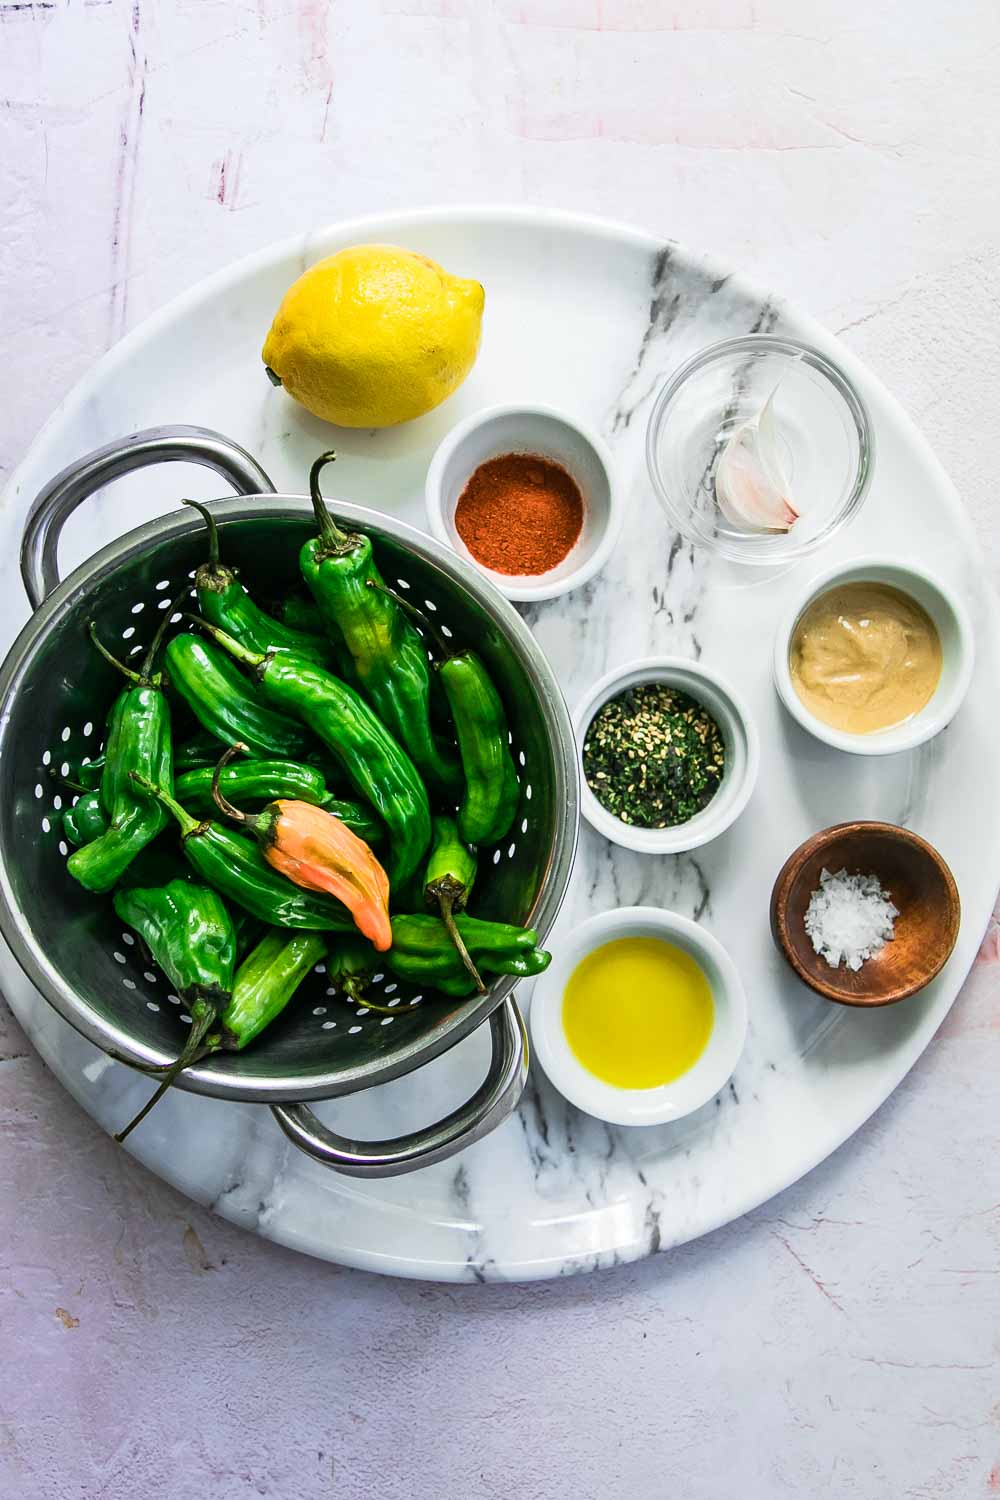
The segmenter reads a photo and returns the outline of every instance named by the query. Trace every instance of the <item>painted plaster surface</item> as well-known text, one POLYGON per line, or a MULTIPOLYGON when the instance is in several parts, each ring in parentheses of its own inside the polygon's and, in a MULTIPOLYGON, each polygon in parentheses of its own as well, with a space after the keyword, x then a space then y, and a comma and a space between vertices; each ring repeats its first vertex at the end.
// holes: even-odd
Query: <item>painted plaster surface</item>
MULTIPOLYGON (((451 1496, 723 1496, 968 1497, 1000 1493, 998 1342, 998 935, 994 927, 962 996, 926 1056, 876 1117, 826 1164, 770 1204, 712 1236, 633 1267, 552 1285, 439 1287, 385 1280, 315 1262, 238 1230, 187 1201, 117 1149, 48 1075, 13 1021, 0 1042, 2 1368, 0 1372, 0 1493, 26 1497, 451 1496)), ((212 269, 277 237, 344 216, 419 203, 495 198, 598 211, 714 251, 815 314, 873 366, 914 415, 963 492, 991 558, 1000 544, 993 453, 999 439, 996 66, 1000 21, 990 4, 886 6, 643 0, 393 0, 311 4, 56 0, 0 6, 2 474, 10 470, 61 395, 123 332, 212 269)))

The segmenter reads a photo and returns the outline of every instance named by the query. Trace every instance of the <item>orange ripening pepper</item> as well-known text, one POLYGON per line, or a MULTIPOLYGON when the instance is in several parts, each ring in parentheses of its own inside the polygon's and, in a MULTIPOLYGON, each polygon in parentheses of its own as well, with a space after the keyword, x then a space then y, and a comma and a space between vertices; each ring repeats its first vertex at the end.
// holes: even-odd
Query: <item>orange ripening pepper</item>
POLYGON ((254 834, 268 863, 300 888, 330 895, 345 905, 360 932, 381 952, 391 948, 392 934, 388 911, 389 883, 387 874, 367 844, 347 827, 343 821, 324 809, 299 800, 280 799, 269 802, 259 814, 248 815, 232 805, 219 788, 219 772, 243 746, 235 746, 220 759, 213 783, 213 797, 222 811, 254 834))
POLYGON ((260 842, 266 861, 298 886, 308 890, 327 893, 347 906, 360 932, 371 941, 376 950, 385 951, 391 946, 392 936, 388 910, 389 878, 367 844, 349 829, 345 823, 322 808, 300 801, 279 800, 268 805, 261 817, 271 816, 271 825, 260 842))

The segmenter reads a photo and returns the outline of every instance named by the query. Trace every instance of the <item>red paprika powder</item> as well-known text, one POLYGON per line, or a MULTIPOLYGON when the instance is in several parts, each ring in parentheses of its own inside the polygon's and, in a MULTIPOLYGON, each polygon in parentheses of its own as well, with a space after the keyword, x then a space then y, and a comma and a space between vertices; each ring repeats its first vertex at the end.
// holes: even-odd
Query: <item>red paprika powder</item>
POLYGON ((474 471, 461 494, 455 513, 456 528, 469 551, 479 563, 502 574, 535 576, 551 570, 568 554, 581 533, 584 511, 582 495, 574 479, 563 467, 540 455, 513 453, 487 460, 474 471))

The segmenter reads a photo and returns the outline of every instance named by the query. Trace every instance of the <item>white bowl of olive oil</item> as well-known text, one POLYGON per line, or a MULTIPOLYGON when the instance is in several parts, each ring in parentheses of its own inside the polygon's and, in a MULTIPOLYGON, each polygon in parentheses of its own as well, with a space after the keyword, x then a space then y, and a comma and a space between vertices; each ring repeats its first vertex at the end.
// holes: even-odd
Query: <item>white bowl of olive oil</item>
POLYGON ((659 1124, 683 1117, 709 1102, 723 1089, 736 1068, 747 1034, 747 1001, 736 966, 720 942, 691 919, 654 907, 631 907, 603 913, 581 924, 562 940, 550 968, 535 982, 531 1005, 531 1033, 536 1056, 553 1085, 576 1107, 610 1123, 633 1126, 659 1124))

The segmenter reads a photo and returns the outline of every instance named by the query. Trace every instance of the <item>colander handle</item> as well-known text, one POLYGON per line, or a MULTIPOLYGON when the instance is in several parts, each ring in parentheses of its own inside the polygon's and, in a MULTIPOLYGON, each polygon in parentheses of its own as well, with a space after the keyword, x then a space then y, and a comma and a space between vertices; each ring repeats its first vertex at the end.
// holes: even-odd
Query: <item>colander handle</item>
POLYGON ((338 1135, 322 1124, 308 1104, 272 1105, 272 1114, 293 1144, 320 1163, 349 1176, 369 1178, 389 1177, 403 1174, 445 1160, 487 1134, 514 1110, 527 1079, 528 1045, 523 1019, 513 998, 509 998, 489 1016, 492 1050, 490 1066, 482 1085, 468 1101, 439 1122, 414 1133, 384 1141, 356 1141, 338 1135))
POLYGON ((246 450, 217 432, 193 426, 179 425, 145 429, 101 447, 68 466, 45 486, 36 498, 26 521, 21 544, 21 574, 28 597, 34 609, 60 583, 57 554, 59 537, 67 519, 84 500, 108 483, 132 471, 163 462, 179 461, 201 464, 224 476, 240 495, 275 492, 269 477, 246 450))

